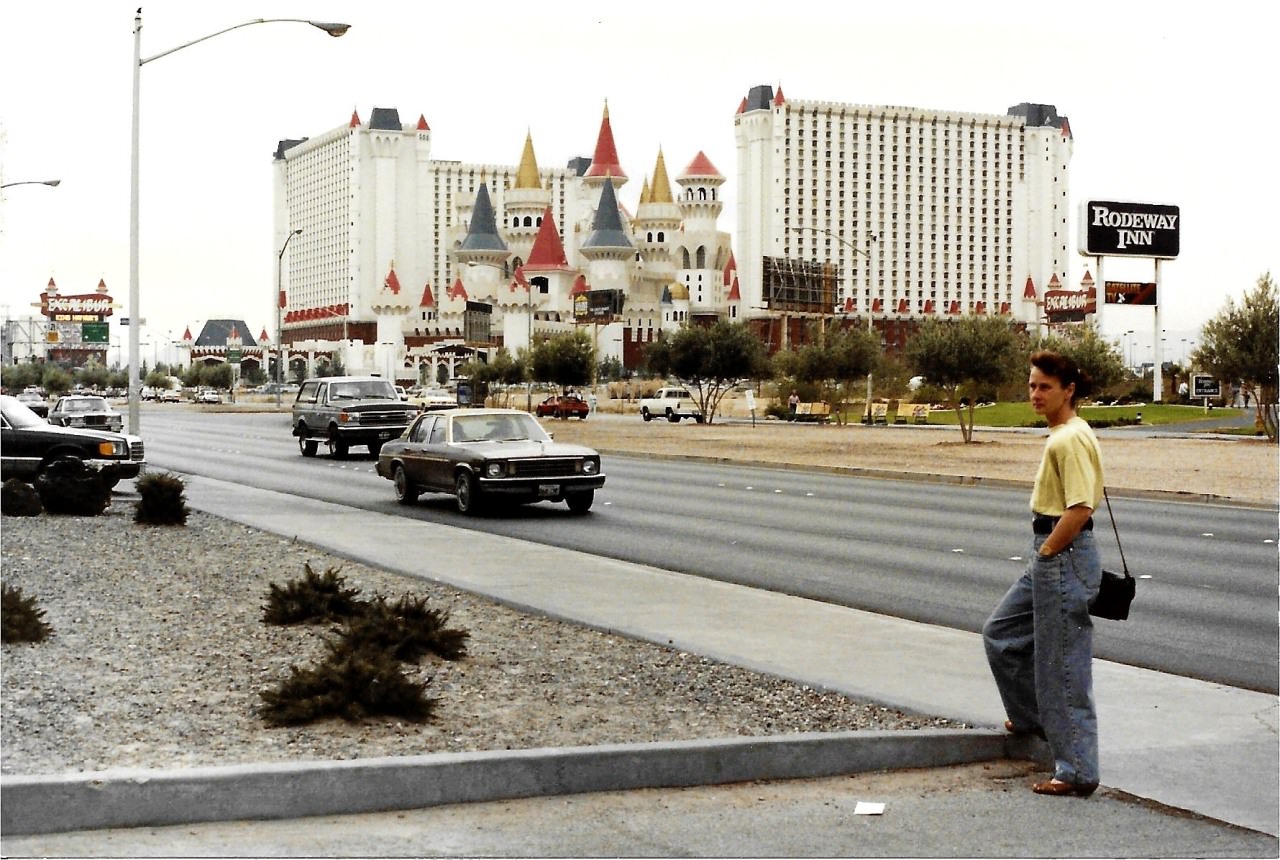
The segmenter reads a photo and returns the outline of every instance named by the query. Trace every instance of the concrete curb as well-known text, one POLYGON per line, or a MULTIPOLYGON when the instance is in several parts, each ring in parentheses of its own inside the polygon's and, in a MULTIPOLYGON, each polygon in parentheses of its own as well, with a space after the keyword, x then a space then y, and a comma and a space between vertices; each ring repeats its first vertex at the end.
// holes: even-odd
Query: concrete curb
POLYGON ((1035 759, 1038 744, 989 730, 924 729, 907 731, 864 731, 559 748, 197 768, 172 771, 127 769, 49 776, 6 776, 0 784, 0 827, 7 836, 218 821, 284 819, 423 808, 432 806, 553 795, 722 784, 758 780, 816 778, 878 770, 938 767, 1007 758, 1035 759))

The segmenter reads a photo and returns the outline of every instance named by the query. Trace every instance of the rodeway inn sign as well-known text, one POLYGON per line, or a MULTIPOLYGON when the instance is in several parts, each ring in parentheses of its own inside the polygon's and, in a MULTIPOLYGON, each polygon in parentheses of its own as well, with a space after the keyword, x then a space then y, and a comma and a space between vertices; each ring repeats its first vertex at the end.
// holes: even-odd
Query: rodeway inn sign
POLYGON ((1178 206, 1143 203, 1106 201, 1085 201, 1081 209, 1080 254, 1090 256, 1125 256, 1170 259, 1177 258, 1180 247, 1180 212, 1178 206))

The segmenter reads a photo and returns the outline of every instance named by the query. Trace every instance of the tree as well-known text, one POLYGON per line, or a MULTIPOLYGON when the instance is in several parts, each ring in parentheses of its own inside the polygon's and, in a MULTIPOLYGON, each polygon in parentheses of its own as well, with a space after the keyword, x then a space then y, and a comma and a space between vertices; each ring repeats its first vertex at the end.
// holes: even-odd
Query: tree
POLYGON ((1100 392, 1121 382, 1127 377, 1123 356, 1117 343, 1105 340, 1093 324, 1075 326, 1065 333, 1043 337, 1033 343, 1031 350, 1047 349, 1055 351, 1072 359, 1093 381, 1095 392, 1100 392))
POLYGON ((529 353, 528 362, 531 377, 534 381, 554 383, 563 389, 590 384, 595 363, 594 350, 590 337, 585 330, 575 329, 574 331, 557 334, 537 344, 529 353))
POLYGON ((968 315, 955 320, 928 319, 906 345, 906 359, 914 372, 924 377, 927 383, 944 391, 956 411, 964 442, 972 442, 974 418, 973 411, 979 388, 998 386, 1010 377, 1018 351, 1018 338, 1010 323, 1001 317, 968 315))
POLYGON ((56 396, 64 394, 72 388, 73 382, 71 375, 61 367, 54 365, 44 365, 41 382, 42 387, 51 395, 56 396))
POLYGON ((775 357, 775 367, 802 383, 815 387, 818 397, 829 404, 838 423, 845 423, 845 404, 854 398, 868 373, 877 369, 879 353, 879 338, 860 327, 836 328, 796 350, 781 353, 775 357))
POLYGON ((724 396, 736 385, 744 381, 768 378, 773 369, 763 343, 742 323, 720 321, 711 326, 687 326, 651 344, 647 352, 647 361, 649 369, 661 376, 674 375, 690 388, 708 424, 713 423, 716 412, 724 396))
POLYGON ((466 376, 476 383, 481 383, 490 388, 496 385, 503 386, 502 406, 509 406, 510 387, 526 380, 526 373, 523 355, 518 359, 513 358, 508 350, 504 347, 499 349, 492 359, 488 361, 473 360, 466 363, 461 370, 462 375, 466 376))
POLYGON ((1192 355, 1192 363, 1198 368, 1228 382, 1239 382, 1244 392, 1253 395, 1256 405, 1256 419, 1271 442, 1277 442, 1277 412, 1278 378, 1277 357, 1280 352, 1280 302, 1274 280, 1269 272, 1259 278, 1254 289, 1244 295, 1239 306, 1230 297, 1221 311, 1204 325, 1201 332, 1201 344, 1192 355))
POLYGON ((230 390, 233 379, 233 373, 231 365, 223 362, 201 366, 199 373, 199 384, 207 387, 230 390))
POLYGON ((108 386, 110 375, 109 371, 97 361, 90 359, 76 374, 76 381, 85 387, 103 389, 108 386))

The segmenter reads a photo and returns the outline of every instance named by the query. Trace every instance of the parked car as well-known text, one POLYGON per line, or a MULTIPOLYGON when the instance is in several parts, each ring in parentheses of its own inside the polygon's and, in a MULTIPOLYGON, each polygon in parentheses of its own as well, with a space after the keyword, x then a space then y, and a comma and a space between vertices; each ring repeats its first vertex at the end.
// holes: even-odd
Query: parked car
POLYGON ((113 485, 121 479, 136 477, 145 466, 144 449, 142 438, 97 429, 68 427, 52 424, 36 414, 15 397, 3 394, 0 398, 0 481, 14 477, 30 482, 51 463, 59 459, 79 459, 89 468, 100 470, 107 481, 113 485))
POLYGON ((182 398, 182 393, 181 389, 168 388, 159 390, 159 402, 181 402, 182 398))
POLYGON ((586 513, 593 504, 594 492, 605 484, 599 453, 588 447, 556 443, 529 413, 512 409, 456 409, 420 414, 403 436, 382 446, 376 468, 378 474, 393 481, 396 498, 402 504, 413 504, 423 492, 453 494, 460 513, 476 514, 493 502, 531 503, 540 501, 565 502, 573 513, 586 513))
POLYGON ((195 402, 203 404, 221 404, 222 400, 221 396, 217 391, 210 389, 200 391, 196 396, 195 402))
POLYGON ((586 401, 575 395, 553 395, 548 397, 536 406, 535 411, 538 417, 570 418, 575 417, 585 420, 590 413, 590 408, 586 401))
POLYGON ((118 433, 123 430, 123 416, 112 408, 105 398, 100 396, 78 395, 65 395, 58 398, 48 416, 49 423, 60 426, 71 427, 88 427, 107 430, 118 433))
POLYGON ((375 457, 384 443, 400 436, 419 412, 418 407, 400 400, 392 383, 385 378, 345 376, 305 380, 299 391, 292 407, 293 436, 297 437, 301 454, 306 457, 315 456, 320 442, 326 442, 334 458, 346 458, 351 446, 366 446, 375 457))
POLYGON ((658 390, 653 396, 639 399, 639 408, 642 419, 647 422, 656 417, 665 417, 670 423, 678 423, 683 418, 693 418, 698 425, 704 422, 704 415, 687 388, 666 387, 658 390))
POLYGON ((19 401, 40 417, 47 419, 49 412, 49 405, 44 397, 33 391, 25 391, 15 396, 19 401))
POLYGON ((417 404, 425 411, 430 411, 457 408, 458 404, 457 396, 442 388, 421 389, 417 394, 411 394, 409 402, 417 404))

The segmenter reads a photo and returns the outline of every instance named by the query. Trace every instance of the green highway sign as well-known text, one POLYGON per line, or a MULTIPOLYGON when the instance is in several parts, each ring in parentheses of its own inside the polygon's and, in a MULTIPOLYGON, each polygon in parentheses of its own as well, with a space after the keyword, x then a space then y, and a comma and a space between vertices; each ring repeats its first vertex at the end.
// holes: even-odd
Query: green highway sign
POLYGON ((81 324, 81 340, 85 343, 100 343, 104 344, 109 343, 109 323, 105 322, 86 322, 81 324))

